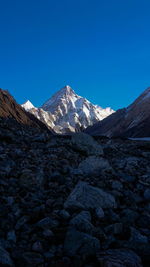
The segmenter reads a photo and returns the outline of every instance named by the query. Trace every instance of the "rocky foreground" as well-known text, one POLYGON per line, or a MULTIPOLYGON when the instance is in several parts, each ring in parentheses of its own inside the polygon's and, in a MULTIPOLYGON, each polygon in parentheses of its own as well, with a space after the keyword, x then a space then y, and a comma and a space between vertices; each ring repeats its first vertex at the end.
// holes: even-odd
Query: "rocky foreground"
POLYGON ((1 120, 0 125, 0 241, 0 266, 19 266, 23 267, 38 266, 90 267, 96 266, 105 267, 133 267, 150 266, 150 142, 142 142, 117 139, 99 138, 95 139, 85 134, 77 134, 71 137, 55 136, 33 130, 20 129, 13 125, 9 126, 1 120))

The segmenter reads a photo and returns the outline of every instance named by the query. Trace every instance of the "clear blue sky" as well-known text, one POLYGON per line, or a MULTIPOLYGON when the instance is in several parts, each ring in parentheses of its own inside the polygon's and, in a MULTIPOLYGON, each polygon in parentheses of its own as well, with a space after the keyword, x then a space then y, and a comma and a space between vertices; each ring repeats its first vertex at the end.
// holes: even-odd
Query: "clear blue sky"
POLYGON ((130 103, 145 89, 150 85, 150 0, 32 0, 0 0, 0 87, 4 89, 8 89, 20 104, 30 98, 34 105, 39 106, 55 92, 66 84, 68 84, 80 95, 85 97, 94 103, 104 107, 109 106, 115 109, 126 106, 130 103))

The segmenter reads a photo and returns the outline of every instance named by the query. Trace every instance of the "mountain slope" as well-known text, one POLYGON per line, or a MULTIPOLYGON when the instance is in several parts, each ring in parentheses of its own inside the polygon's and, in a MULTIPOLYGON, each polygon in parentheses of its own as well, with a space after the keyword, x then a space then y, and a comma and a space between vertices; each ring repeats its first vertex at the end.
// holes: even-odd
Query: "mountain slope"
POLYGON ((9 93, 8 91, 0 89, 0 118, 2 119, 13 120, 15 124, 15 122, 16 122, 25 126, 30 126, 35 127, 40 129, 44 129, 48 130, 45 124, 44 124, 34 116, 23 109, 14 99, 9 93))
POLYGON ((148 88, 130 105, 126 108, 118 110, 118 111, 102 121, 102 122, 97 123, 91 127, 87 128, 86 132, 93 135, 105 135, 109 137, 116 136, 137 137, 143 137, 150 136, 150 126, 149 128, 150 122, 150 88, 148 88))
POLYGON ((92 125, 98 121, 103 119, 114 112, 111 108, 104 109, 98 106, 91 103, 86 99, 78 95, 74 92, 70 86, 66 86, 60 90, 56 93, 47 101, 43 104, 41 108, 36 108, 28 101, 22 106, 27 110, 28 110, 38 118, 42 120, 48 127, 50 126, 55 132, 60 133, 76 132, 86 128, 90 125, 92 125), (31 106, 31 108, 27 108, 31 106))

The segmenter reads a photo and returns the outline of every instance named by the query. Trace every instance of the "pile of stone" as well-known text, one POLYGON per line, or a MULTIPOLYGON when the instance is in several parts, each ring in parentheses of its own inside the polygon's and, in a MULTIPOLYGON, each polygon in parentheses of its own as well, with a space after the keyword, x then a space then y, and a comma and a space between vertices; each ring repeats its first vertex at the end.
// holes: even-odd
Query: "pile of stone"
POLYGON ((0 133, 1 140, 0 145, 0 266, 20 266, 24 267, 37 266, 46 267, 50 266, 55 267, 83 266, 88 267, 100 266, 105 267, 133 267, 150 266, 150 149, 150 142, 142 141, 142 142, 118 139, 99 138, 95 139, 82 133, 67 137, 50 135, 46 132, 40 132, 25 130, 20 131, 1 122, 0 133))

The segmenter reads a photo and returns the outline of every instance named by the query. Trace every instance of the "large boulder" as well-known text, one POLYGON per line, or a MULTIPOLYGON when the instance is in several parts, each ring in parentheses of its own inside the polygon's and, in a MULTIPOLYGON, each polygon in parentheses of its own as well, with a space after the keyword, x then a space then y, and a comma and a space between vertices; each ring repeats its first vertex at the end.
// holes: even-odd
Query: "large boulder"
POLYGON ((102 172, 103 171, 108 171, 112 170, 112 168, 109 163, 107 159, 105 159, 102 157, 92 156, 90 156, 88 157, 79 164, 78 168, 81 172, 81 173, 86 175, 93 174, 98 174, 102 172))
POLYGON ((103 150, 100 144, 97 143, 92 136, 89 135, 84 133, 76 133, 72 136, 71 141, 72 145, 76 148, 75 149, 86 154, 87 155, 103 155, 103 150))
POLYGON ((113 250, 109 250, 105 251, 99 255, 98 260, 100 264, 100 266, 111 267, 142 267, 141 259, 136 255, 133 251, 124 249, 111 249, 113 250))
POLYGON ((64 208, 67 209, 74 209, 79 207, 84 209, 86 210, 100 208, 98 207, 105 208, 115 208, 116 206, 115 198, 110 194, 106 192, 101 189, 89 185, 85 182, 81 182, 81 180, 76 186, 64 204, 64 208))

